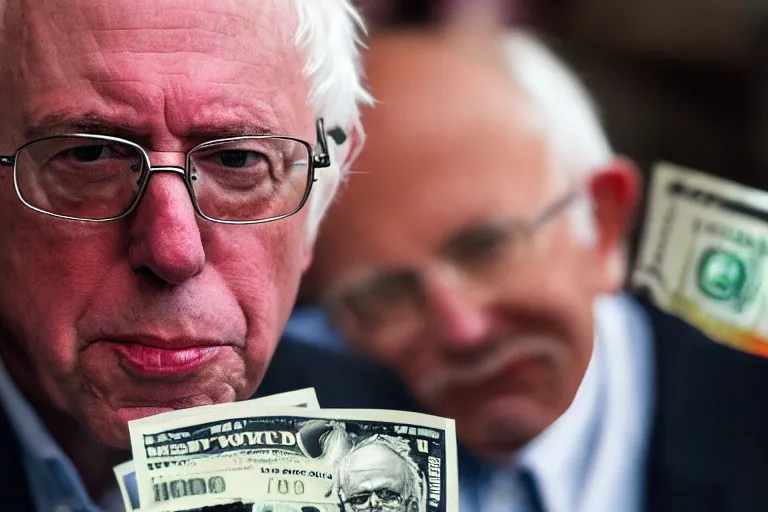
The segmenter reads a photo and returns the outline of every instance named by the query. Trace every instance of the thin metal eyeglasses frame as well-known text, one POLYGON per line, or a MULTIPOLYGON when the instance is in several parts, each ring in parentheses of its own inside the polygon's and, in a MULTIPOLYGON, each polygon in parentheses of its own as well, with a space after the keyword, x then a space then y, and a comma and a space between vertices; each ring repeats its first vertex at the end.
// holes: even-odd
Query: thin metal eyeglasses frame
MULTIPOLYGON (((553 202, 549 203, 531 217, 527 219, 516 219, 515 224, 520 226, 525 236, 530 237, 534 236, 536 232, 569 208, 575 202, 585 194, 585 187, 583 183, 578 183, 569 187, 566 193, 553 202)), ((348 308, 348 306, 342 305, 348 302, 351 295, 350 291, 365 286, 358 283, 350 288, 342 290, 331 291, 323 302, 327 310, 331 313, 331 317, 348 308)))
POLYGON ((135 210, 142 198, 152 175, 156 173, 170 173, 179 175, 183 180, 197 214, 208 221, 225 224, 259 224, 279 220, 297 213, 305 204, 309 196, 315 177, 315 169, 330 167, 331 163, 328 148, 324 122, 322 118, 316 120, 317 143, 321 151, 316 154, 308 142, 294 137, 273 135, 241 136, 214 140, 201 143, 187 152, 185 167, 173 166, 152 166, 147 152, 138 144, 121 138, 103 135, 78 133, 54 135, 33 140, 21 146, 10 156, 0 156, 0 166, 13 167, 14 185, 17 196, 24 205, 43 214, 62 219, 89 222, 107 222, 125 218, 135 210), (19 188, 17 176, 17 168, 18 156, 25 148, 42 140, 56 139, 59 138, 93 138, 127 145, 138 150, 147 169, 146 175, 142 177, 142 184, 133 202, 126 211, 116 216, 100 219, 89 219, 52 213, 30 204, 24 199, 19 188), (192 176, 190 170, 190 155, 196 151, 212 145, 250 139, 265 139, 267 138, 287 140, 299 143, 305 147, 310 158, 304 195, 296 208, 287 213, 259 220, 223 220, 210 217, 202 212, 192 187, 192 176))
POLYGON ((554 202, 547 205, 535 215, 528 222, 531 231, 535 231, 563 212, 574 203, 577 199, 583 195, 585 191, 583 183, 575 186, 571 186, 567 193, 554 202))

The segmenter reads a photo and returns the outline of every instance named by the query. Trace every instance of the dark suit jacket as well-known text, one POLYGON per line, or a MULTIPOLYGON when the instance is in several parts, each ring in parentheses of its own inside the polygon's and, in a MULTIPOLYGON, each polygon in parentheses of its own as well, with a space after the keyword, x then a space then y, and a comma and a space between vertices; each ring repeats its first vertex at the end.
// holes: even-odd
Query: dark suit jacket
POLYGON ((687 324, 641 301, 653 327, 656 373, 656 404, 648 463, 645 511, 652 512, 768 512, 768 359, 745 354, 713 342, 687 324))
MULTIPOLYGON (((315 387, 320 404, 325 408, 361 408, 414 409, 398 382, 391 375, 365 359, 342 354, 284 339, 279 345, 269 369, 256 395, 261 396, 308 387, 315 387)), ((25 471, 21 463, 19 450, 11 427, 3 410, 0 414, 0 512, 36 512, 30 495, 25 471)))

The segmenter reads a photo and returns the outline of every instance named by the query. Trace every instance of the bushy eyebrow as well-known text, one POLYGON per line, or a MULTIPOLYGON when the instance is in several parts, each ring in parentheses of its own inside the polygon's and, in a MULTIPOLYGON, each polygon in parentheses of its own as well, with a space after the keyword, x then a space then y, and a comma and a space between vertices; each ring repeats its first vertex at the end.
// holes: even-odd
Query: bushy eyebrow
POLYGON ((54 112, 34 121, 28 119, 25 123, 26 128, 24 134, 27 141, 33 140, 48 136, 74 132, 107 135, 119 137, 125 137, 131 134, 135 134, 136 130, 126 124, 108 120, 101 115, 91 112, 75 115, 68 113, 62 113, 54 112))
POLYGON ((195 139, 204 139, 208 140, 232 137, 245 136, 274 135, 280 136, 283 135, 293 135, 291 134, 281 133, 277 130, 271 129, 263 125, 246 123, 239 125, 227 124, 229 125, 219 125, 201 123, 190 128, 188 136, 195 139))
MULTIPOLYGON (((48 136, 74 132, 105 135, 130 139, 147 135, 141 130, 128 124, 108 119, 94 112, 74 115, 70 113, 53 113, 34 121, 29 120, 25 123, 27 127, 24 133, 26 141, 30 141, 48 136)), ((263 135, 291 135, 293 134, 280 133, 265 124, 247 123, 229 124, 201 123, 190 127, 189 133, 183 134, 185 138, 202 141, 250 135, 256 136, 263 135)))

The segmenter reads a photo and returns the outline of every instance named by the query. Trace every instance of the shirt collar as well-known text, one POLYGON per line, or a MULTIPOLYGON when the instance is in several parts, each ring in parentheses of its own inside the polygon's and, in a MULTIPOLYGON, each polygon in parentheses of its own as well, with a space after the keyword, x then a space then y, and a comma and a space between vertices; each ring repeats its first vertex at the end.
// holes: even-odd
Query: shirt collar
POLYGON ((585 477, 587 473, 593 446, 597 434, 601 411, 600 402, 601 387, 600 382, 604 363, 601 352, 600 334, 595 336, 593 352, 584 377, 571 405, 554 423, 520 450, 515 456, 515 465, 532 471, 546 510, 552 512, 570 512, 581 509, 582 497, 585 477))
POLYGON ((7 371, 4 361, 0 357, 0 401, 7 412, 10 422, 23 453, 27 456, 42 460, 60 459, 66 457, 61 448, 45 427, 37 413, 18 388, 7 371))
POLYGON ((98 510, 89 497, 80 477, 71 461, 45 426, 37 413, 18 388, 9 374, 2 358, 0 358, 0 404, 5 408, 10 423, 20 447, 24 468, 33 491, 38 510, 48 510, 55 506, 65 510, 61 505, 67 504, 66 510, 78 510, 93 511, 98 510))

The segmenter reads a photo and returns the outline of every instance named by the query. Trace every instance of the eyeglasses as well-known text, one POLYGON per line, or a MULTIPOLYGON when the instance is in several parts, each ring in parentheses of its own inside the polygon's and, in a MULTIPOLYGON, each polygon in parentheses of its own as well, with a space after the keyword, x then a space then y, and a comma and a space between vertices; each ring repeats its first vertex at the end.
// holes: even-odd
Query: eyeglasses
MULTIPOLYGON (((325 302, 326 307, 334 322, 347 334, 354 333, 361 341, 394 349, 398 341, 404 342, 416 336, 426 323, 429 311, 429 304, 425 281, 426 271, 417 269, 397 268, 382 272, 354 284, 330 292, 325 302)), ((584 194, 581 187, 575 187, 559 199, 545 207, 530 219, 505 219, 472 228, 445 244, 443 250, 446 264, 457 274, 475 283, 492 289, 510 281, 519 260, 531 254, 534 234, 548 222, 563 212, 584 194)))
POLYGON ((209 221, 232 224, 248 224, 268 222, 288 217, 301 209, 308 198, 317 168, 330 167, 330 162, 323 120, 319 119, 316 124, 319 151, 316 155, 308 142, 292 137, 267 135, 235 137, 203 142, 186 153, 186 166, 152 166, 147 152, 138 144, 116 137, 78 133, 51 136, 29 142, 20 147, 13 156, 0 156, 0 166, 13 167, 14 183, 17 195, 23 204, 38 212, 59 218, 82 221, 101 222, 117 220, 128 216, 138 205, 152 175, 156 173, 172 173, 182 177, 190 195, 196 213, 209 221))
POLYGON ((383 488, 358 493, 344 501, 355 511, 368 511, 379 510, 396 509, 402 506, 402 498, 399 492, 383 488))

